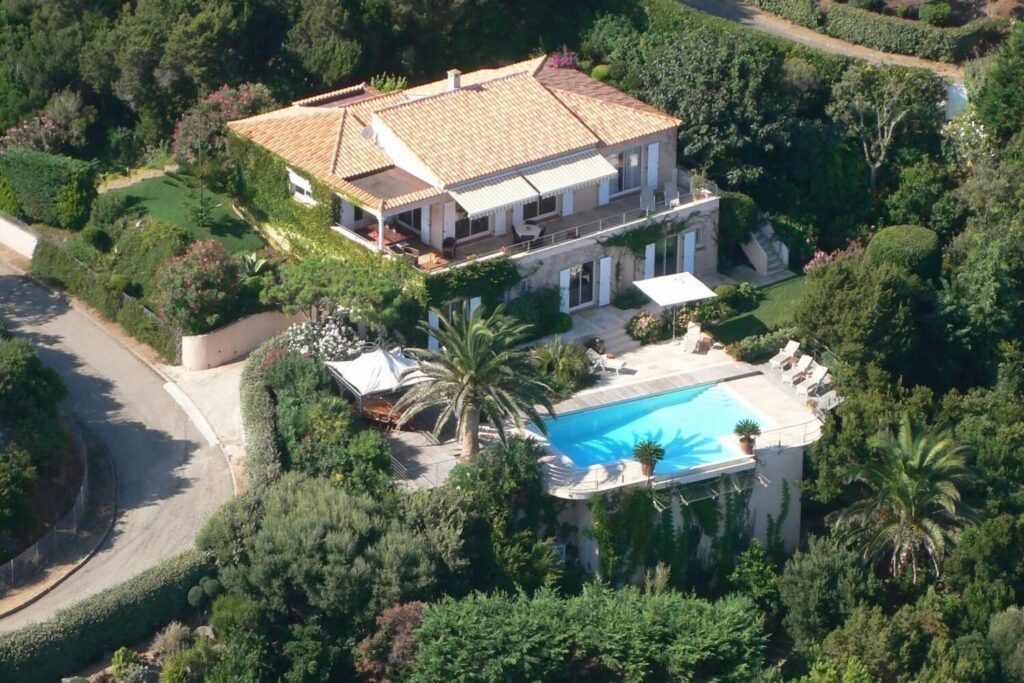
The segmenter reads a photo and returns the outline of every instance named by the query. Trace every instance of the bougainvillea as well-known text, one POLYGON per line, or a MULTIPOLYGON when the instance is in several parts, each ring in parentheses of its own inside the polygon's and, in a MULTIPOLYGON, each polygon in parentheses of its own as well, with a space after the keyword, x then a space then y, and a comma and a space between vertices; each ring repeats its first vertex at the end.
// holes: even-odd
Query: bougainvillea
POLYGON ((225 152, 227 137, 227 122, 256 114, 274 107, 276 103, 267 87, 258 83, 244 83, 236 88, 224 86, 184 113, 176 126, 174 136, 174 153, 179 163, 192 164, 198 161, 201 149, 207 159, 217 158, 225 152))
POLYGON ((549 65, 554 68, 562 68, 575 69, 578 67, 577 52, 570 50, 564 43, 560 50, 551 54, 548 61, 549 65))
POLYGON ((17 148, 29 149, 42 152, 55 152, 65 143, 64 134, 60 127, 51 119, 45 116, 37 116, 6 130, 0 138, 0 152, 8 149, 17 148))
POLYGON ((222 245, 214 240, 194 242, 183 256, 173 258, 160 274, 158 281, 158 304, 161 315, 176 325, 186 334, 201 334, 216 328, 230 317, 233 307, 237 304, 240 280, 238 261, 229 255, 222 245))

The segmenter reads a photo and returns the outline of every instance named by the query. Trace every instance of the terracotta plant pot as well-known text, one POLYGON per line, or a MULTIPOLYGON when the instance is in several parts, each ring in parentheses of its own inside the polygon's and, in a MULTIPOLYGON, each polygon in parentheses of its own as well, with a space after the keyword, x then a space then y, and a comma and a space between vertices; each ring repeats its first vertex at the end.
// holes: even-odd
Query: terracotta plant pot
POLYGON ((744 453, 748 455, 753 455, 755 442, 753 438, 742 438, 738 441, 740 442, 741 449, 744 453))
POLYGON ((655 467, 655 463, 640 462, 641 466, 642 474, 648 477, 653 476, 654 471, 655 467))

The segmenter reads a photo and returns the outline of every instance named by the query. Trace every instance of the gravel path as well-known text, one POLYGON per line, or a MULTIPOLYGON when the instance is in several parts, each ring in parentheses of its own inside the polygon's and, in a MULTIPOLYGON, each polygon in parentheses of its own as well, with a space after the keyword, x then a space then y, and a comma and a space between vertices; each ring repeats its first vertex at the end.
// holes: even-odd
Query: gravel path
POLYGON ((737 22, 760 31, 797 42, 832 53, 865 60, 878 64, 892 64, 929 69, 942 77, 950 79, 956 83, 963 83, 963 71, 958 65, 931 61, 915 57, 884 52, 834 38, 795 24, 770 13, 734 0, 680 0, 684 5, 724 19, 737 22))
POLYGON ((219 447, 211 447, 164 388, 164 380, 83 313, 69 306, 66 299, 29 281, 0 261, 0 317, 35 344, 42 360, 61 374, 69 388, 68 406, 106 446, 116 471, 119 514, 113 531, 98 553, 77 572, 38 602, 0 621, 0 632, 50 617, 55 611, 103 589, 116 585, 191 545, 196 532, 207 517, 233 494, 227 465, 219 447))

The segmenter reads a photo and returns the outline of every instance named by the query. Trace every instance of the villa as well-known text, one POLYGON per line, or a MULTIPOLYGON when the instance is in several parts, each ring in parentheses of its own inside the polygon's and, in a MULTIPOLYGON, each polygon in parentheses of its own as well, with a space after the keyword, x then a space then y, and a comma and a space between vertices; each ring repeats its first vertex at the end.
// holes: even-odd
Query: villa
MULTIPOLYGON (((638 279, 686 271, 698 276, 716 273, 718 196, 676 165, 678 120, 588 76, 553 57, 540 57, 508 66, 467 73, 448 71, 447 79, 385 94, 364 83, 297 101, 290 106, 229 124, 231 130, 283 158, 289 171, 280 178, 298 203, 315 204, 314 182, 329 189, 333 230, 361 247, 404 259, 428 276, 483 259, 510 257, 527 276, 522 289, 559 286, 562 312, 570 313, 609 304, 617 291, 638 279), (675 226, 640 252, 604 245, 608 238, 655 221, 675 226)), ((440 307, 463 304, 463 298, 434 304, 440 307)))

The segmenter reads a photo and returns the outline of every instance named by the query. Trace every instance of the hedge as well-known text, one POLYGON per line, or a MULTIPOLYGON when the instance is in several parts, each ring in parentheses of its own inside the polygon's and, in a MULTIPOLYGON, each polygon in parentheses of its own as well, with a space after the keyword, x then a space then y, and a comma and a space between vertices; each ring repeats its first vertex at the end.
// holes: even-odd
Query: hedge
POLYGON ((979 19, 957 28, 941 28, 922 22, 892 17, 842 4, 833 2, 825 14, 824 33, 858 44, 888 52, 911 55, 927 59, 950 62, 957 62, 973 56, 995 43, 1008 28, 1008 22, 1003 19, 979 19))
POLYGON ((871 239, 866 249, 866 255, 872 264, 890 263, 926 279, 933 279, 939 275, 942 255, 938 235, 930 229, 916 225, 899 225, 887 227, 878 231, 871 239))
POLYGON ((119 585, 99 593, 58 612, 48 620, 0 635, 0 680, 24 683, 49 683, 76 672, 105 654, 121 646, 130 645, 148 637, 158 628, 175 619, 184 619, 192 611, 187 601, 187 592, 203 575, 213 572, 212 563, 206 555, 193 549, 170 558, 119 585))
POLYGON ((728 345, 726 351, 738 361, 757 364, 769 360, 791 339, 795 337, 796 329, 787 327, 760 335, 750 336, 728 345))
POLYGON ((96 170, 93 164, 62 156, 25 149, 15 148, 0 155, 0 175, 5 176, 7 188, 0 190, 0 194, 13 195, 13 202, 8 198, 1 200, 6 205, 11 203, 15 214, 24 219, 72 229, 80 228, 88 220, 90 207, 96 195, 96 170))
POLYGON ((56 286, 69 292, 94 308, 107 319, 118 321, 132 337, 152 347, 168 362, 177 363, 180 355, 180 336, 174 328, 161 320, 136 299, 123 294, 118 284, 108 276, 95 272, 62 247, 42 238, 38 243, 31 262, 31 272, 56 286))
POLYGON ((275 406, 265 379, 265 360, 269 352, 281 346, 283 340, 280 336, 265 342, 251 353, 244 366, 240 381, 240 408, 245 441, 246 458, 245 465, 245 488, 247 492, 260 492, 280 476, 282 469, 282 456, 278 443, 275 422, 275 406))
POLYGON ((750 4, 782 17, 796 24, 817 30, 824 24, 824 13, 819 6, 816 0, 749 0, 750 4))

